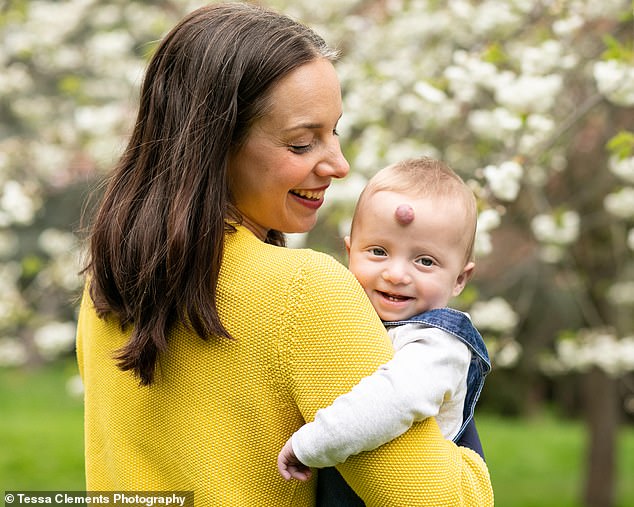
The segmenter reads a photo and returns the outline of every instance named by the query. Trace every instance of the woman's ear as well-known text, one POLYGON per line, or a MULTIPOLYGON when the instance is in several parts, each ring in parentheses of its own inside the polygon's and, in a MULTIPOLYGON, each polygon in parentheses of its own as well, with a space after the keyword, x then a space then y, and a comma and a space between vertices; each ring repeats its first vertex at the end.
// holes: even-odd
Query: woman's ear
POLYGON ((469 280, 472 276, 474 271, 475 265, 474 261, 469 261, 464 267, 458 276, 455 283, 452 295, 457 296, 461 293, 469 280))

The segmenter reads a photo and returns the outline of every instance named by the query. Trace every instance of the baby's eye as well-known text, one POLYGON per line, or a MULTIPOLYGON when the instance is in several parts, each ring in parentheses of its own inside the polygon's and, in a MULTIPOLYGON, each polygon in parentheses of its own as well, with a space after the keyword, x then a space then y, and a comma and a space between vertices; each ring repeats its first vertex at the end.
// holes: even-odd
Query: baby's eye
POLYGON ((429 267, 434 265, 434 260, 428 257, 422 257, 417 259, 414 261, 424 266, 429 267))
POLYGON ((374 248, 369 249, 369 251, 372 255, 379 256, 385 256, 387 255, 385 250, 383 248, 377 247, 372 247, 374 248))

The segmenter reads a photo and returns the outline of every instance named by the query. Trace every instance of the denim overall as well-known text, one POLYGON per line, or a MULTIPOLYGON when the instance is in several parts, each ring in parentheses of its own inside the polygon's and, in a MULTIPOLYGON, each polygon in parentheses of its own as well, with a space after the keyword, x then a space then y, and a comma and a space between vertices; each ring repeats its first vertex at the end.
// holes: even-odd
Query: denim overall
MULTIPOLYGON (((440 329, 452 335, 461 341, 470 349, 472 357, 467 376, 467 391, 463 411, 463 423, 454 440, 457 444, 468 447, 479 453, 484 458, 482 447, 473 419, 475 406, 483 387, 485 378, 491 369, 491 365, 486 347, 482 338, 465 313, 449 308, 440 308, 421 313, 407 320, 384 322, 387 328, 413 323, 417 323, 426 326, 440 329)), ((363 507, 364 503, 348 485, 334 467, 321 469, 318 475, 317 498, 317 507, 363 507)))

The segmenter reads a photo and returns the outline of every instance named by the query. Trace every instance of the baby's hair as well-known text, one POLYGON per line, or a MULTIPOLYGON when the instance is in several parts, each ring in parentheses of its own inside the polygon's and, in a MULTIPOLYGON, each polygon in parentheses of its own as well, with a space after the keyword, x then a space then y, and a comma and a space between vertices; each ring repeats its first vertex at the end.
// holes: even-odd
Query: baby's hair
POLYGON ((477 204, 473 192, 459 175, 442 161, 428 157, 421 157, 402 160, 386 167, 375 174, 370 180, 359 197, 355 210, 352 225, 352 229, 359 213, 368 197, 382 191, 388 191, 400 193, 417 198, 452 199, 457 206, 462 205, 465 211, 465 220, 468 225, 466 229, 470 237, 467 246, 466 261, 471 260, 473 256, 477 218, 477 204))

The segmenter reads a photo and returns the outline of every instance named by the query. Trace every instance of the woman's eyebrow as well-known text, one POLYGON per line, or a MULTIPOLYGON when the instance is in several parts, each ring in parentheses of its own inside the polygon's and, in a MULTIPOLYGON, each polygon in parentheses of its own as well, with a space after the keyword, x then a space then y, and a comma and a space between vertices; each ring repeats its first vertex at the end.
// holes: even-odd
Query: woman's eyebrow
MULTIPOLYGON (((304 122, 284 129, 283 128, 283 132, 288 132, 296 130, 301 130, 305 129, 310 130, 320 129, 324 128, 324 124, 322 123, 307 121, 304 122)), ((337 118, 337 124, 343 115, 343 113, 337 118)))
POLYGON ((323 128, 323 124, 317 123, 312 123, 306 122, 308 123, 303 123, 289 127, 285 129, 283 129, 283 132, 289 132, 297 130, 305 130, 303 129, 312 130, 319 129, 323 128))

